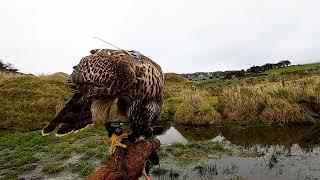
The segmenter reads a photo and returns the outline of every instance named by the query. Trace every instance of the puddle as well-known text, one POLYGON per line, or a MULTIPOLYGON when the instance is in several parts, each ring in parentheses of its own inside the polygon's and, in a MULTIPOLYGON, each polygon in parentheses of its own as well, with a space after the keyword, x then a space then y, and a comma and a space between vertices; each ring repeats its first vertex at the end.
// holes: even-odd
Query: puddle
POLYGON ((170 126, 163 134, 157 137, 163 145, 169 145, 176 142, 183 143, 190 141, 208 141, 221 142, 231 149, 235 149, 244 148, 262 155, 259 157, 231 157, 227 156, 215 159, 208 159, 193 163, 185 166, 181 166, 177 163, 170 161, 166 162, 162 162, 161 166, 153 168, 152 175, 154 179, 231 179, 308 179, 316 179, 320 177, 320 128, 308 126, 272 127, 229 130, 210 126, 207 127, 193 128, 182 126, 170 126))
POLYGON ((290 146, 293 144, 298 144, 302 147, 306 148, 320 143, 320 127, 306 126, 273 127, 252 128, 242 129, 227 129, 219 127, 210 126, 204 127, 195 127, 181 126, 175 125, 177 126, 170 126, 166 129, 162 135, 157 136, 157 137, 163 145, 169 145, 176 142, 182 143, 186 143, 189 141, 228 141, 236 145, 240 145, 245 147, 250 146, 254 144, 269 145, 281 145, 290 146))
POLYGON ((159 139, 161 143, 161 144, 165 145, 169 145, 175 143, 181 143, 185 144, 187 143, 187 139, 182 136, 182 135, 175 127, 171 126, 170 125, 169 129, 168 129, 161 135, 157 136, 157 139, 159 139))

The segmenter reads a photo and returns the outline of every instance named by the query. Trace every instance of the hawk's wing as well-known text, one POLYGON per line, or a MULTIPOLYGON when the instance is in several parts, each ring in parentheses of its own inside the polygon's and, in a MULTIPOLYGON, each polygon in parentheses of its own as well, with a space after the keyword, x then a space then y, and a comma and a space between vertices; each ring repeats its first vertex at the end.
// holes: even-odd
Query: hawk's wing
POLYGON ((70 87, 77 92, 84 93, 99 94, 103 94, 112 95, 124 90, 131 86, 134 82, 136 78, 134 67, 134 60, 132 56, 127 53, 123 51, 119 51, 106 49, 101 50, 93 51, 91 55, 84 57, 76 67, 74 67, 74 70, 70 77, 69 82, 70 87))
MULTIPOLYGON (((70 86, 75 92, 71 99, 67 102, 63 109, 59 112, 43 130, 43 135, 48 134, 58 128, 57 135, 63 135, 83 128, 92 123, 93 119, 91 118, 92 114, 92 106, 90 111, 91 104, 80 101, 81 98, 86 95, 113 95, 122 91, 130 87, 136 81, 136 76, 134 66, 134 60, 128 53, 121 51, 103 49, 101 50, 91 51, 92 54, 83 58, 80 62, 74 69, 73 73, 72 73, 68 82, 70 86)), ((94 109, 101 109, 101 111, 109 113, 112 104, 114 99, 113 97, 109 97, 109 99, 106 99, 102 106, 94 109)), ((105 116, 101 116, 104 121, 107 120, 105 116)), ((95 102, 94 108, 97 104, 95 102)), ((106 113, 99 113, 103 115, 106 113)))

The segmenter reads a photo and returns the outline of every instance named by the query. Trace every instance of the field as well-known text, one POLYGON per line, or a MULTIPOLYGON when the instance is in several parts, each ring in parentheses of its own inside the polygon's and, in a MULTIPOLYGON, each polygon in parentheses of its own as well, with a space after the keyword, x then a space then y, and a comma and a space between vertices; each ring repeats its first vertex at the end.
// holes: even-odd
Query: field
MULTIPOLYGON (((56 178, 82 179, 91 174, 96 168, 102 164, 106 164, 110 158, 109 144, 110 140, 106 135, 105 130, 90 127, 79 132, 63 137, 47 136, 43 137, 40 131, 33 131, 25 133, 16 133, 4 136, 0 138, 0 178, 5 180, 10 179, 24 178, 28 179, 47 178, 56 178)), ((178 143, 167 146, 161 147, 158 151, 160 158, 167 161, 174 161, 181 165, 187 165, 197 161, 212 157, 234 156, 247 157, 247 156, 254 157, 258 156, 257 153, 249 150, 237 150, 226 147, 223 143, 209 142, 191 142, 185 145, 178 143)))
MULTIPOLYGON (((52 136, 41 137, 40 129, 51 119, 71 95, 65 83, 68 76, 62 72, 47 76, 38 76, 4 73, 0 73, 0 99, 3 103, 0 107, 0 179, 34 178, 67 177, 73 179, 84 178, 91 173, 101 164, 107 163, 109 159, 108 139, 104 129, 95 129, 91 127, 77 133, 60 138, 52 136)), ((206 126, 210 124, 231 129, 282 125, 307 124, 319 125, 319 119, 313 117, 301 106, 300 101, 304 100, 314 104, 316 108, 320 109, 320 65, 309 65, 297 66, 271 71, 253 76, 224 80, 216 79, 193 82, 175 74, 166 74, 165 98, 161 118, 169 124, 192 125, 206 126)), ((255 152, 245 151, 235 151, 219 143, 192 142, 185 145, 181 144, 175 144, 161 148, 159 152, 162 160, 173 159, 180 164, 184 164, 210 157, 233 156, 256 156, 255 152), (201 151, 202 157, 197 156, 201 151)))
POLYGON ((71 94, 68 90, 65 82, 68 75, 61 73, 57 73, 52 75, 46 76, 19 75, 3 73, 0 76, 0 101, 3 102, 0 108, 0 134, 6 134, 9 132, 26 132, 41 129, 49 120, 53 118, 57 110, 62 107, 64 102, 68 99, 71 94))
POLYGON ((0 138, 0 179, 14 179, 18 178, 34 179, 52 176, 54 176, 63 171, 67 173, 60 176, 64 178, 71 176, 74 178, 87 176, 101 163, 107 163, 109 156, 108 146, 105 143, 105 130, 97 129, 92 130, 91 128, 75 134, 73 134, 67 137, 60 138, 53 136, 49 136, 43 137, 40 131, 34 131, 23 133, 8 134, 0 138))
MULTIPOLYGON (((187 124, 204 125, 209 124, 246 123, 272 124, 277 125, 303 123, 316 123, 319 121, 307 113, 299 103, 302 99, 314 104, 319 109, 320 99, 320 66, 315 64, 290 67, 276 70, 283 73, 272 73, 241 78, 236 78, 225 80, 217 79, 193 82, 175 74, 166 74, 165 97, 162 114, 162 120, 182 124, 187 124)), ((0 135, 10 132, 25 132, 41 129, 55 114, 63 105, 71 95, 65 83, 67 79, 67 74, 59 73, 47 76, 16 75, 14 74, 2 73, 0 76, 0 100, 4 102, 0 108, 0 135)))
POLYGON ((320 109, 320 96, 319 92, 320 82, 320 66, 316 64, 300 66, 293 71, 292 67, 284 68, 276 70, 283 73, 274 73, 250 75, 241 78, 225 79, 214 79, 199 81, 189 81, 185 79, 174 78, 174 75, 168 74, 163 114, 166 118, 178 123, 203 125, 210 124, 230 124, 228 123, 249 124, 281 125, 288 124, 316 124, 320 121, 310 116, 310 115, 299 102, 306 101, 313 105, 318 113, 320 109))

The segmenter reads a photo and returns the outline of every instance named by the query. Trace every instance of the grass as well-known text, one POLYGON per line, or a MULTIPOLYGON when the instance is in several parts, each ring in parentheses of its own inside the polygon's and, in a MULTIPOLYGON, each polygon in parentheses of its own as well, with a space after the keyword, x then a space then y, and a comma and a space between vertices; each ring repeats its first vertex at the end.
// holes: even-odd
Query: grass
POLYGON ((86 177, 93 173, 93 172, 96 168, 97 167, 92 164, 93 163, 87 162, 83 162, 79 163, 73 164, 70 166, 72 172, 75 173, 77 173, 84 177, 86 177))
MULTIPOLYGON (((82 131, 63 137, 48 136, 42 137, 40 131, 35 131, 23 133, 18 133, 2 136, 0 139, 0 177, 4 179, 17 179, 23 175, 30 174, 34 170, 40 168, 41 177, 46 176, 52 177, 56 176, 60 173, 72 173, 84 178, 92 173, 99 165, 107 163, 110 158, 108 145, 104 144, 108 140, 104 129, 98 129, 90 127, 82 131)), ((247 152, 247 150, 241 149, 235 151, 229 147, 226 147, 223 143, 202 141, 200 142, 193 141, 186 144, 177 143, 169 146, 163 146, 158 151, 161 161, 172 159, 181 165, 185 165, 208 158, 218 158, 226 156, 255 157, 255 152, 247 152)))
POLYGON ((194 124, 199 125, 212 124, 220 121, 222 116, 216 111, 215 107, 218 103, 218 97, 210 95, 207 90, 198 88, 198 85, 178 75, 174 74, 166 74, 165 78, 166 82, 164 98, 164 103, 161 116, 163 120, 174 121, 175 123, 188 124, 194 124))
POLYGON ((45 173, 50 174, 55 174, 60 172, 64 170, 64 167, 62 163, 56 162, 52 162, 54 163, 50 163, 45 166, 43 170, 45 173))
MULTIPOLYGON (((161 160, 167 160, 174 159, 172 160, 182 166, 191 164, 195 162, 198 162, 202 160, 214 158, 221 158, 227 156, 232 156, 248 158, 255 158, 261 156, 258 152, 250 150, 240 147, 232 147, 228 146, 224 143, 208 141, 192 141, 185 144, 177 143, 167 146, 163 146, 158 149, 158 154, 161 160)), ((156 169, 157 171, 162 169, 156 169)))
POLYGON ((229 87, 222 91, 221 95, 219 97, 220 103, 220 111, 226 119, 232 119, 240 121, 249 121, 253 122, 257 121, 261 121, 267 124, 285 124, 306 123, 314 121, 310 116, 303 111, 302 107, 298 104, 299 100, 306 99, 315 99, 316 103, 320 105, 320 93, 319 95, 320 79, 318 75, 313 77, 303 78, 301 79, 283 82, 269 82, 252 85, 236 85, 229 87))
POLYGON ((280 68, 268 70, 262 73, 267 74, 273 74, 288 73, 300 71, 304 71, 312 69, 319 69, 320 67, 320 63, 310 63, 312 64, 296 65, 291 66, 284 68, 280 68))
POLYGON ((212 85, 207 81, 203 83, 196 83, 192 84, 184 82, 180 83, 180 87, 176 84, 172 85, 168 85, 166 91, 170 92, 171 96, 167 96, 164 103, 163 114, 169 116, 175 123, 200 125, 218 123, 228 124, 233 121, 238 121, 238 123, 243 123, 273 125, 317 123, 318 121, 305 112, 299 102, 301 100, 308 100, 313 99, 316 104, 320 105, 320 76, 316 75, 312 76, 304 76, 292 80, 283 74, 283 76, 289 79, 276 81, 273 79, 267 79, 266 81, 258 80, 258 82, 248 81, 247 83, 247 79, 224 81, 220 83, 214 80, 212 85))
MULTIPOLYGON (((104 129, 98 129, 88 128, 77 133, 60 138, 52 136, 41 137, 40 130, 56 113, 71 95, 65 83, 68 75, 61 73, 45 76, 38 76, 4 73, 0 73, 0 99, 3 103, 0 107, 0 179, 15 179, 24 174, 29 174, 39 167, 45 176, 55 176, 63 171, 77 174, 81 177, 85 177, 94 171, 98 164, 105 164, 110 160, 108 145, 105 145, 106 133, 104 129)), ((320 67, 307 65, 297 69, 283 70, 257 76, 251 76, 240 79, 221 80, 217 79, 193 82, 174 74, 166 74, 166 81, 163 110, 161 115, 162 119, 179 124, 186 124, 197 125, 216 124, 228 127, 233 130, 255 126, 282 125, 301 123, 316 123, 317 121, 304 112, 297 102, 301 99, 313 100, 320 106, 320 67)), ((222 144, 213 142, 193 142, 186 144, 174 144, 170 146, 161 147, 159 154, 161 159, 173 159, 181 164, 191 163, 203 159, 228 155, 235 155, 245 157, 256 157, 257 153, 244 150, 235 152, 222 144)), ((195 136, 193 131, 189 136, 195 136)))
POLYGON ((180 102, 177 106, 177 109, 175 113, 175 118, 177 123, 184 124, 194 124, 199 125, 212 124, 221 121, 221 116, 214 108, 214 104, 216 104, 217 98, 210 98, 209 94, 205 91, 197 89, 192 90, 190 89, 186 89, 181 91, 179 97, 180 102))
POLYGON ((212 157, 217 157, 225 155, 229 155, 231 154, 231 150, 225 148, 223 144, 221 143, 212 142, 208 142, 204 141, 205 142, 190 142, 186 144, 176 143, 172 145, 163 147, 159 150, 159 156, 163 158, 166 158, 171 156, 175 159, 174 160, 181 164, 187 164, 204 159, 212 157))
POLYGON ((42 172, 48 175, 56 174, 62 171, 67 171, 75 173, 85 177, 93 172, 96 167, 92 164, 106 164, 110 157, 108 147, 105 143, 106 134, 104 129, 94 129, 90 127, 82 131, 60 138, 52 136, 42 136, 40 131, 35 131, 24 133, 17 133, 0 137, 0 171, 3 171, 5 179, 14 176, 15 179, 20 175, 25 174, 33 170, 38 166, 42 167, 42 172), (70 161, 72 158, 79 156, 74 162, 70 161))
POLYGON ((271 157, 270 158, 268 165, 271 170, 279 161, 277 155, 273 153, 271 157))
MULTIPOLYGON (((316 123, 317 121, 303 111, 302 107, 297 102, 302 99, 314 99, 320 108, 320 68, 319 64, 311 64, 278 69, 281 73, 267 72, 269 73, 256 76, 251 75, 240 79, 235 78, 222 80, 220 79, 214 79, 194 82, 175 74, 165 74, 166 81, 163 107, 161 116, 162 120, 183 124, 203 125, 221 123, 227 124, 234 120, 240 123, 260 123, 277 125, 303 123, 316 123)), ((4 73, 0 73, 0 100, 4 102, 0 108, 0 136, 5 134, 19 132, 26 132, 42 129, 54 116, 67 100, 71 94, 66 85, 67 75, 62 73, 58 73, 47 76, 38 76, 4 73)))
POLYGON ((2 73, 0 76, 0 101, 4 102, 0 108, 0 135, 10 132, 28 132, 28 131, 41 129, 49 120, 53 118, 56 112, 71 94, 68 90, 65 83, 67 76, 63 74, 59 73, 49 76, 14 75, 2 73))

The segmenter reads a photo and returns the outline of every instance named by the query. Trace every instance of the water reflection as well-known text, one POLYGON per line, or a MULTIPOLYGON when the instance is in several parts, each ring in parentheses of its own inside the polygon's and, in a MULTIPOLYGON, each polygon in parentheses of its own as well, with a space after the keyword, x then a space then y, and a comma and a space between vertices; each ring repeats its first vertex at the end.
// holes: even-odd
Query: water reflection
POLYGON ((177 163, 169 161, 159 167, 153 168, 151 176, 155 179, 238 179, 239 176, 244 179, 315 179, 320 177, 320 127, 304 126, 276 127, 253 128, 247 129, 228 129, 210 126, 204 127, 170 126, 164 133, 158 137, 162 144, 171 144, 175 142, 186 143, 189 141, 204 141, 209 140, 217 142, 222 142, 231 149, 247 149, 261 155, 257 157, 232 157, 228 156, 220 158, 207 159, 184 166, 179 166, 177 163))
POLYGON ((172 126, 170 126, 169 129, 167 129, 164 133, 164 134, 157 136, 157 137, 163 145, 166 145, 171 144, 176 142, 179 143, 183 143, 183 144, 187 143, 187 141, 177 129, 172 126))
POLYGON ((209 159, 186 166, 179 166, 173 163, 172 164, 162 165, 162 169, 158 167, 152 170, 152 175, 154 179, 223 179, 227 178, 228 179, 241 176, 241 179, 314 179, 320 177, 320 147, 314 147, 312 151, 304 152, 300 149, 302 153, 298 156, 290 156, 290 150, 284 146, 276 145, 264 146, 256 145, 257 151, 261 151, 264 156, 247 158, 241 157, 226 157, 214 159, 209 159), (172 178, 173 171, 176 178, 172 178), (153 173, 158 171, 163 173, 153 173))
POLYGON ((188 141, 204 141, 208 140, 217 141, 228 141, 236 145, 240 145, 246 147, 254 145, 252 144, 269 145, 283 145, 289 147, 294 144, 298 144, 304 148, 314 145, 320 144, 320 127, 306 126, 298 126, 276 127, 251 128, 243 129, 229 129, 218 127, 211 126, 203 127, 191 127, 179 125, 174 126, 170 126, 163 134, 158 137, 162 144, 171 144, 175 142, 185 143, 188 141))

